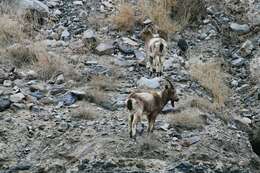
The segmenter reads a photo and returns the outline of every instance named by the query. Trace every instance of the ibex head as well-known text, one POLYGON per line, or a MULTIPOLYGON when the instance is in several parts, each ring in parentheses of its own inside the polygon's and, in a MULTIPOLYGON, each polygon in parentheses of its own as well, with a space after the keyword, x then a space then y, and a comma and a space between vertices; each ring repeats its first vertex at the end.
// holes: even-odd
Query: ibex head
POLYGON ((166 78, 165 80, 169 83, 165 85, 165 91, 167 94, 168 99, 170 100, 173 107, 174 107, 174 102, 178 102, 179 100, 179 99, 177 95, 176 89, 175 88, 169 79, 166 78))

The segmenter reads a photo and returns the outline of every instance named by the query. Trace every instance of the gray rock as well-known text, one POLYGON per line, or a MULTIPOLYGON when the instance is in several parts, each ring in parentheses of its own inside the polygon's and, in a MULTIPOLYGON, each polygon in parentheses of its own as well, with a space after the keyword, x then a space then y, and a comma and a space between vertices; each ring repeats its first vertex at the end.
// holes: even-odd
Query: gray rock
POLYGON ((25 97, 25 95, 21 93, 18 93, 10 96, 10 101, 16 103, 21 102, 25 97))
POLYGON ((62 14, 62 12, 58 9, 57 8, 54 12, 54 15, 58 16, 62 14))
POLYGON ((137 81, 137 85, 141 87, 146 87, 150 88, 155 89, 160 87, 160 78, 158 78, 148 79, 144 77, 140 77, 142 78, 137 81))
POLYGON ((4 111, 10 107, 11 103, 9 99, 8 98, 4 98, 0 97, 0 112, 4 111))
POLYGON ((38 74, 34 71, 33 70, 29 70, 29 71, 25 73, 25 78, 28 80, 32 80, 37 78, 38 76, 38 74))
POLYGON ((76 5, 83 6, 83 2, 81 1, 73 1, 73 4, 76 5))
POLYGON ((12 81, 10 80, 4 80, 3 85, 3 86, 7 87, 11 87, 12 85, 12 81))
POLYGON ((231 64, 234 66, 239 67, 243 65, 244 65, 245 61, 243 58, 238 58, 233 60, 232 59, 231 64))
POLYGON ((99 55, 111 55, 113 53, 114 49, 114 42, 110 40, 108 41, 106 41, 99 44, 96 48, 96 53, 99 55))
POLYGON ((233 23, 230 23, 230 28, 234 31, 240 33, 247 33, 251 30, 250 29, 249 25, 245 24, 241 24, 235 23, 231 22, 233 23))
POLYGON ((70 34, 66 28, 62 33, 61 35, 61 39, 65 41, 68 41, 70 36, 70 34))
POLYGON ((49 11, 49 10, 48 6, 37 0, 21 0, 19 1, 19 5, 21 8, 28 9, 32 9, 40 12, 47 13, 48 15, 49 11))
POLYGON ((96 35, 93 30, 89 29, 90 30, 86 30, 83 34, 83 37, 81 38, 86 39, 91 39, 96 38, 96 35))
POLYGON ((2 69, 0 69, 0 84, 2 84, 4 80, 6 80, 8 78, 8 74, 2 69))
POLYGON ((254 47, 253 43, 249 40, 245 41, 247 42, 244 42, 239 50, 240 55, 243 57, 245 57, 251 54, 254 48, 254 47))
POLYGON ((57 76, 56 80, 56 84, 60 84, 64 83, 64 79, 65 81, 64 76, 65 75, 61 74, 57 76))

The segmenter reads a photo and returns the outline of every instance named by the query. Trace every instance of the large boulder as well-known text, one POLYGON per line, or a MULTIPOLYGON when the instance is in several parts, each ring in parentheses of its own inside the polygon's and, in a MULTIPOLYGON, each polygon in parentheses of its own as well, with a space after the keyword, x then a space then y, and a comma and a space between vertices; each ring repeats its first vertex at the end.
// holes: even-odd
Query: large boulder
POLYGON ((20 0, 19 3, 19 7, 23 9, 26 9, 35 10, 39 12, 48 14, 49 13, 49 9, 48 6, 37 0, 20 0))

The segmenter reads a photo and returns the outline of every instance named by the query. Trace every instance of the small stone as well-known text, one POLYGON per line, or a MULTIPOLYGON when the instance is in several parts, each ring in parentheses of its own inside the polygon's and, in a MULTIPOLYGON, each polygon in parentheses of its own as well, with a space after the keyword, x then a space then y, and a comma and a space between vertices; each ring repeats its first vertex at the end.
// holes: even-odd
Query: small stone
POLYGON ((160 86, 160 82, 159 84, 160 78, 158 78, 148 79, 144 77, 140 77, 142 78, 137 81, 137 85, 141 87, 141 86, 143 87, 147 87, 153 89, 159 88, 160 86))
POLYGON ((64 76, 65 75, 61 74, 57 76, 56 80, 56 84, 60 84, 64 83, 64 79, 65 81, 64 76))
POLYGON ((75 5, 78 5, 83 6, 83 2, 81 1, 73 1, 74 6, 75 5))
POLYGON ((54 12, 54 15, 58 16, 62 14, 62 12, 58 9, 57 8, 54 12))
POLYGON ((24 77, 28 80, 31 80, 36 79, 38 75, 35 71, 31 70, 30 69, 27 73, 26 71, 26 76, 24 77))
POLYGON ((233 60, 232 59, 231 64, 234 66, 239 67, 243 65, 244 65, 245 61, 243 58, 238 58, 233 60))
POLYGON ((250 31, 250 27, 246 24, 231 23, 230 26, 231 29, 236 32, 241 33, 248 33, 250 31))
POLYGON ((99 55, 111 55, 113 53, 114 49, 113 41, 107 41, 100 43, 96 48, 96 53, 99 55))
POLYGON ((83 39, 91 39, 96 37, 96 36, 93 30, 89 29, 90 30, 86 30, 83 34, 83 39))
POLYGON ((123 43, 128 44, 132 46, 136 46, 139 44, 137 42, 133 41, 133 40, 126 37, 124 37, 122 38, 123 42, 123 43))
POLYGON ((62 33, 61 35, 61 39, 65 41, 68 41, 70 36, 70 34, 66 28, 62 33))
POLYGON ((253 43, 249 40, 247 40, 247 41, 243 43, 239 51, 240 55, 243 57, 245 57, 251 54, 254 48, 254 47, 253 43))
POLYGON ((25 95, 21 93, 18 93, 10 96, 10 101, 16 103, 21 102, 25 97, 25 95))
POLYGON ((4 98, 0 97, 0 112, 1 112, 9 108, 11 104, 10 100, 8 98, 4 98))
POLYGON ((3 85, 3 86, 7 87, 11 87, 12 85, 12 81, 10 80, 4 80, 3 85))

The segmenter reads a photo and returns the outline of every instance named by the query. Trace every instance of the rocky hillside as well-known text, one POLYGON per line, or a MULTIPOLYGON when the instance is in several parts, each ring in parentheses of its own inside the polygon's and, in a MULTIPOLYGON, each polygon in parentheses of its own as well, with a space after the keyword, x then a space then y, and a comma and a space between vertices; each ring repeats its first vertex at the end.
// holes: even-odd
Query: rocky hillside
POLYGON ((0 6, 0 173, 45 172, 79 173, 88 172, 155 172, 208 173, 212 172, 225 173, 260 173, 260 168, 260 14, 260 2, 256 0, 222 0, 218 1, 208 0, 179 0, 145 1, 131 0, 126 1, 112 0, 1 0, 0 6), (180 101, 173 108, 167 104, 156 121, 154 133, 148 137, 146 118, 138 128, 137 140, 131 139, 128 132, 128 112, 125 107, 125 101, 129 93, 136 90, 161 90, 165 84, 164 77, 169 77, 175 84, 180 101), (143 28, 151 22, 157 24, 163 33, 167 35, 169 48, 164 66, 165 71, 162 77, 150 76, 144 65, 145 58, 144 43, 140 35, 143 28), (180 39, 188 42, 188 50, 182 52, 180 39))

